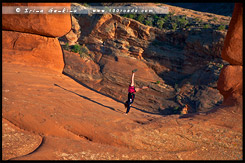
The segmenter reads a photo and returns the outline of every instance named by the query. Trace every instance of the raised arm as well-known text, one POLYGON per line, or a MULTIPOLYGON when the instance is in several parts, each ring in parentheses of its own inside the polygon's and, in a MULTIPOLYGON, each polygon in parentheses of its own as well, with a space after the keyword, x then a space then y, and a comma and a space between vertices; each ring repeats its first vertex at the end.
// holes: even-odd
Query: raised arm
POLYGON ((143 89, 146 89, 150 87, 148 86, 144 86, 140 88, 135 88, 136 93, 137 92, 143 89))

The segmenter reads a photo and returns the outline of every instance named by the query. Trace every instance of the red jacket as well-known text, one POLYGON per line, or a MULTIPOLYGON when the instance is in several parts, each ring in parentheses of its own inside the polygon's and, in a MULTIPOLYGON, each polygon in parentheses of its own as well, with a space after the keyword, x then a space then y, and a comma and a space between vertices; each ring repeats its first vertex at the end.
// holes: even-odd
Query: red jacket
POLYGON ((136 91, 134 86, 129 86, 128 91, 130 93, 135 93, 136 91))

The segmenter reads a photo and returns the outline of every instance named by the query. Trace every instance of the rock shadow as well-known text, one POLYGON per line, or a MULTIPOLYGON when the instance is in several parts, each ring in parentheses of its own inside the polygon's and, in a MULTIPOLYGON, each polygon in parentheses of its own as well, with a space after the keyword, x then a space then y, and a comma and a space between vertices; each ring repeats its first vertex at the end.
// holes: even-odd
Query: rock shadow
POLYGON ((72 93, 78 95, 78 96, 90 101, 95 103, 99 105, 110 109, 114 111, 119 112, 113 108, 109 106, 107 106, 98 102, 87 97, 79 94, 77 93, 62 87, 57 84, 55 84, 53 85, 63 89, 64 90, 72 93))
MULTIPOLYGON (((99 94, 107 97, 112 99, 117 102, 122 104, 123 105, 124 105, 124 101, 121 101, 111 96, 104 93, 98 91, 94 89, 83 83, 74 77, 70 75, 63 71, 63 74, 69 77, 81 85, 89 89, 90 90, 95 92, 99 94)), ((90 99, 89 98, 78 94, 69 90, 66 91, 68 91, 73 93, 77 95, 86 99, 91 100, 91 101, 101 105, 105 107, 107 107, 115 111, 116 111, 115 109, 109 106, 106 106, 95 101, 90 99)), ((142 109, 132 106, 131 108, 133 108, 142 112, 155 115, 160 115, 160 113, 157 113, 146 111, 142 109)), ((63 88, 61 86, 61 88, 66 90, 67 89, 63 88)), ((57 86, 59 85, 55 84, 53 85, 57 86)), ((125 107, 125 111, 126 113, 126 109, 125 107)))

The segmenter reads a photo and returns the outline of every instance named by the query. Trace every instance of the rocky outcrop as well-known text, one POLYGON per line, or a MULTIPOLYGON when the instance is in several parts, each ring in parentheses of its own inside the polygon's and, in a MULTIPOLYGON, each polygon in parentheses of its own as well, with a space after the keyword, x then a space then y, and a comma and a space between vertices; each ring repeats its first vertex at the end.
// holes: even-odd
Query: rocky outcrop
MULTIPOLYGON (((70 31, 71 27, 71 18, 70 14, 10 14, 12 15, 7 14, 3 14, 2 17, 2 29, 5 30, 17 31, 20 32, 36 34, 44 36, 56 37, 60 37, 66 34, 70 31)), ((3 3, 3 6, 38 6, 36 7, 43 6, 63 6, 68 9, 70 9, 70 4, 68 3, 3 3)))
POLYGON ((243 27, 243 5, 238 3, 235 6, 230 25, 225 41, 224 47, 222 51, 222 57, 223 59, 228 61, 231 65, 227 66, 224 67, 221 72, 218 82, 218 88, 220 92, 224 97, 224 104, 229 105, 235 105, 240 104, 242 103, 243 89, 243 64, 242 57, 243 35, 242 31, 243 27))
POLYGON ((243 5, 242 3, 239 3, 235 4, 234 10, 231 21, 230 20, 229 30, 228 30, 224 44, 224 47, 222 51, 222 58, 230 63, 230 64, 235 65, 243 65, 243 49, 242 51, 243 45, 243 5))
MULTIPOLYGON (((71 19, 69 14, 13 14, 9 15, 7 14, 3 14, 2 21, 2 26, 3 42, 2 46, 3 52, 3 61, 17 63, 34 66, 45 67, 57 71, 61 73, 63 71, 64 65, 62 50, 59 42, 57 38, 66 34, 70 31, 71 27, 71 19)), ((59 4, 53 3, 4 3, 3 6, 64 6, 69 8, 70 4, 68 3, 63 3, 59 4)))

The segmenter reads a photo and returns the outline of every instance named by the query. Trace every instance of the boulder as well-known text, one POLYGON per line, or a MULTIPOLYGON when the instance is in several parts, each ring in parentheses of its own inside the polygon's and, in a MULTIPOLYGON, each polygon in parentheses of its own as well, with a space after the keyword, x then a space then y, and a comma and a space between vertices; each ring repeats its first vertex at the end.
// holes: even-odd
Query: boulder
POLYGON ((232 18, 230 22, 229 27, 225 40, 224 45, 221 56, 222 56, 223 59, 227 61, 231 64, 236 65, 243 65, 243 53, 242 49, 243 45, 243 7, 242 3, 236 3, 235 6, 232 16, 232 18))
POLYGON ((40 135, 30 132, 21 129, 12 123, 7 120, 3 118, 2 119, 2 159, 4 160, 8 160, 17 157, 21 156, 26 155, 34 151, 40 146, 42 142, 42 138, 40 135))
POLYGON ((242 96, 243 84, 243 70, 242 66, 234 65, 227 65, 222 69, 218 80, 217 87, 220 92, 224 97, 224 103, 229 97, 233 97, 242 96))
MULTIPOLYGON (((60 37, 68 33, 71 29, 71 18, 70 13, 66 14, 10 14, 12 15, 7 14, 3 14, 2 17, 2 29, 4 30, 8 30, 21 32, 28 33, 43 35, 43 36, 60 37)), ((63 6, 68 9, 70 9, 70 3, 3 3, 3 6, 56 6, 63 6)))
POLYGON ((60 45, 58 39, 56 38, 45 37, 37 35, 24 33, 9 31, 4 31, 3 29, 2 34, 2 58, 4 62, 10 62, 17 63, 34 66, 50 68, 51 69, 61 72, 63 71, 64 64, 61 46, 60 45))

